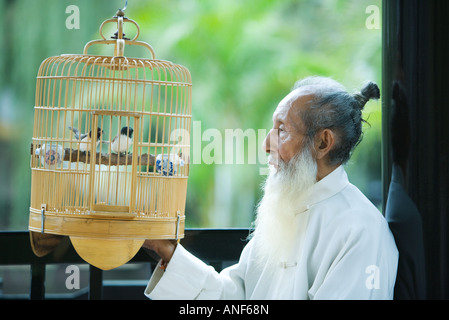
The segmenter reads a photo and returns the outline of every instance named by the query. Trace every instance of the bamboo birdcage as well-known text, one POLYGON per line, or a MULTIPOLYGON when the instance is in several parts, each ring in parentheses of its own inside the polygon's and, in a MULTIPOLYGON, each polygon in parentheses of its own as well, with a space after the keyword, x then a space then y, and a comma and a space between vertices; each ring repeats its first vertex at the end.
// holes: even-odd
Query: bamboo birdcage
POLYGON ((61 236, 68 236, 78 254, 87 262, 104 270, 115 268, 127 262, 135 255, 146 239, 179 239, 184 236, 185 206, 189 167, 191 112, 191 78, 188 69, 168 61, 156 59, 152 47, 148 44, 137 40, 140 30, 136 22, 124 16, 123 10, 119 10, 115 16, 103 22, 100 28, 101 39, 91 41, 85 45, 83 54, 64 55, 47 58, 40 66, 37 77, 34 124, 31 160, 31 199, 29 225, 32 246, 36 255, 41 256, 50 252, 61 236), (152 58, 129 58, 124 55, 124 48, 130 44, 147 48, 152 58), (91 45, 114 44, 114 56, 88 55, 91 45), (117 23, 117 32, 111 41, 103 36, 103 26, 108 23, 117 23), (125 23, 134 25, 137 31, 134 39, 126 39, 123 32, 125 23), (113 139, 122 132, 132 138, 132 143, 126 139, 119 140, 120 150, 113 139), (87 133, 87 140, 81 140, 82 133, 87 133))

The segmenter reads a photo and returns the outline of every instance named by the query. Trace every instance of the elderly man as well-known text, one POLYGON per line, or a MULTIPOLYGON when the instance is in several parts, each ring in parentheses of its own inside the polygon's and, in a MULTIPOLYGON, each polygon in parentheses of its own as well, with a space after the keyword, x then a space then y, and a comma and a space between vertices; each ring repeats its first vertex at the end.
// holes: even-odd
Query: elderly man
POLYGON ((337 82, 328 78, 310 77, 296 83, 294 88, 278 105, 273 115, 273 126, 264 142, 264 148, 269 155, 270 173, 264 185, 264 195, 258 206, 254 232, 242 253, 238 263, 218 273, 184 249, 182 245, 168 240, 147 240, 144 246, 153 250, 161 257, 160 267, 155 270, 145 291, 150 299, 392 299, 397 269, 398 253, 393 237, 383 216, 357 188, 349 182, 343 166, 348 160, 355 146, 360 142, 362 129, 362 110, 369 99, 379 99, 379 90, 376 84, 369 82, 359 93, 350 94, 337 82))

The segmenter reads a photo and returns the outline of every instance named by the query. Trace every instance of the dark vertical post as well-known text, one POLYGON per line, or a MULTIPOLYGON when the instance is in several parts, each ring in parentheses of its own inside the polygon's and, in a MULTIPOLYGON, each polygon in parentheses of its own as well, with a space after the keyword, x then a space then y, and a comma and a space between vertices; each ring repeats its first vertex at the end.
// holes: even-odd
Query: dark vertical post
POLYGON ((403 190, 419 212, 422 222, 427 293, 427 299, 449 299, 449 226, 448 222, 449 208, 449 31, 449 1, 441 0, 383 0, 383 73, 382 96, 383 136, 383 186, 384 210, 387 200, 393 169, 400 168, 403 175, 403 190))
POLYGON ((46 268, 45 264, 31 264, 31 278, 30 299, 33 300, 41 300, 45 299, 45 276, 46 268))
POLYGON ((89 297, 88 295, 89 300, 101 300, 102 298, 103 286, 103 275, 102 270, 94 266, 90 265, 89 266, 89 297))

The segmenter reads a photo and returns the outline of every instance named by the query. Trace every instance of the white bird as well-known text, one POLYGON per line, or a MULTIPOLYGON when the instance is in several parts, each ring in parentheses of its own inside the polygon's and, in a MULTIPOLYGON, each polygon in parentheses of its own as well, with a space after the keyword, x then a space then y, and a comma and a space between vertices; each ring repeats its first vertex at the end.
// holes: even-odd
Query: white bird
POLYGON ((116 153, 126 153, 133 143, 133 138, 132 140, 133 132, 133 128, 125 126, 120 129, 121 130, 120 134, 116 136, 112 139, 111 146, 111 150, 116 153))
MULTIPOLYGON (((83 152, 88 151, 90 151, 91 145, 92 135, 92 131, 89 131, 89 133, 84 133, 80 135, 79 130, 75 128, 68 126, 68 129, 73 131, 75 136, 76 140, 79 140, 79 150, 83 152)), ((103 132, 104 131, 100 129, 102 128, 97 128, 97 137, 96 146, 97 148, 101 141, 100 138, 103 132)))

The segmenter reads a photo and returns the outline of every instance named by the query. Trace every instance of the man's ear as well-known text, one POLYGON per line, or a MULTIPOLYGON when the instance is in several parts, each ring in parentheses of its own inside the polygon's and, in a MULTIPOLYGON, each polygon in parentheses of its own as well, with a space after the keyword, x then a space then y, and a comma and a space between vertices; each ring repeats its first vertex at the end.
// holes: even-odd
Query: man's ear
POLYGON ((315 149, 316 159, 319 160, 323 159, 329 152, 334 146, 336 142, 336 138, 335 134, 332 130, 328 129, 324 129, 322 130, 316 134, 315 141, 315 149))

